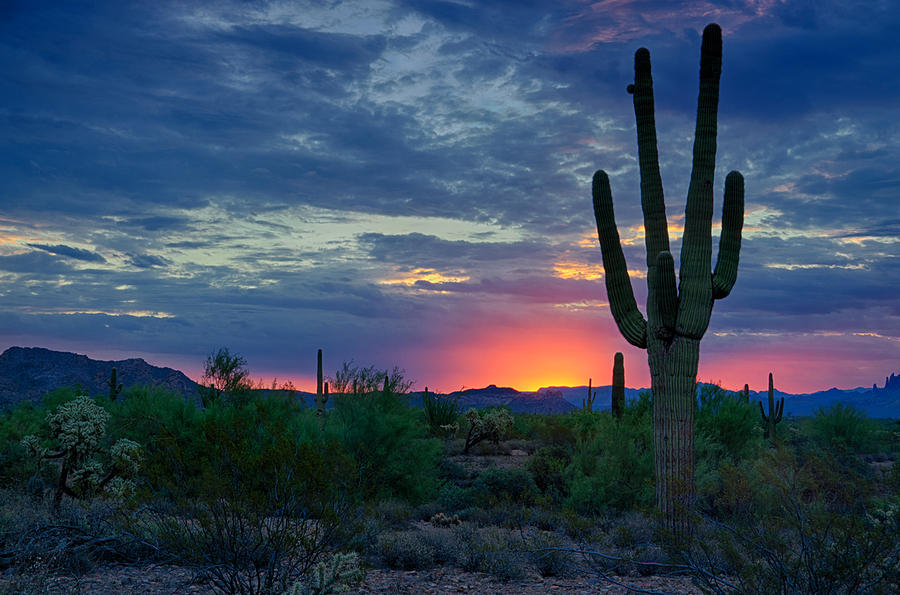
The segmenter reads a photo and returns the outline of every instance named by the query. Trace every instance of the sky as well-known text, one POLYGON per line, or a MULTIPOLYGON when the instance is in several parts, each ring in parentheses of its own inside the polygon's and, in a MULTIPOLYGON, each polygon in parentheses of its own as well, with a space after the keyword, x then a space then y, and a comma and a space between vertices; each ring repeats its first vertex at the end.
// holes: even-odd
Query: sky
POLYGON ((890 0, 850 2, 831 0, 636 0, 470 1, 466 0, 66 2, 13 0, 0 3, 0 350, 16 345, 73 351, 101 359, 139 358, 201 377, 206 356, 223 346, 246 359, 252 378, 314 389, 316 349, 323 348, 326 375, 344 363, 403 369, 415 387, 445 392, 494 384, 528 390, 557 385, 610 384, 614 352, 624 352, 627 386, 650 386, 646 353, 625 343, 609 313, 590 194, 591 176, 599 167, 609 172, 619 229, 639 306, 647 300, 633 105, 627 92, 636 48, 651 49, 661 171, 677 267, 696 110, 701 30, 710 22, 720 23, 724 36, 713 245, 715 255, 725 173, 735 168, 745 175, 746 209, 738 279, 730 297, 716 302, 701 348, 699 380, 764 391, 771 371, 779 389, 794 393, 871 385, 900 370, 900 202, 900 7, 890 0))

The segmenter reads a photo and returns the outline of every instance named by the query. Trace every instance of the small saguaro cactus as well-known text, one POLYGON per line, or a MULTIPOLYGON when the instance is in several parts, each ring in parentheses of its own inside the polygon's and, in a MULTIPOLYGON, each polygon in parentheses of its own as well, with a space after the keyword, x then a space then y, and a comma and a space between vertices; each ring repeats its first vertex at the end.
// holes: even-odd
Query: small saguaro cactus
POLYGON ((587 390, 587 397, 583 401, 583 410, 588 412, 592 412, 593 404, 596 398, 596 391, 592 391, 592 380, 593 379, 589 378, 589 382, 587 390))
POLYGON ((624 360, 622 352, 617 352, 614 357, 614 362, 612 378, 611 399, 611 406, 612 414, 620 420, 624 412, 625 396, 625 383, 624 360))
POLYGON ((744 388, 741 394, 741 395, 743 399, 744 403, 749 403, 749 385, 745 383, 744 388))
POLYGON ((318 348, 317 355, 317 381, 316 404, 316 414, 320 419, 320 427, 324 432, 325 424, 325 406, 328 399, 328 384, 323 382, 322 350, 318 348))
POLYGON ((637 128, 641 201, 644 221, 648 288, 646 318, 638 311, 616 224, 608 175, 600 169, 593 176, 593 204, 603 262, 606 289, 612 315, 621 333, 630 344, 647 350, 653 400, 656 503, 668 529, 680 537, 690 533, 690 512, 694 496, 694 413, 700 341, 708 328, 714 300, 725 298, 736 283, 744 212, 744 188, 742 175, 734 170, 726 176, 718 257, 715 270, 711 270, 712 248, 713 185, 717 142, 717 111, 722 60, 722 34, 719 26, 711 23, 703 31, 700 64, 700 82, 691 174, 684 217, 684 230, 680 253, 680 283, 676 284, 674 260, 670 248, 657 146, 650 55, 646 48, 637 49, 634 60, 635 78, 627 90, 632 94, 637 128))
POLYGON ((776 403, 774 397, 774 391, 773 374, 769 372, 768 385, 768 408, 769 412, 768 416, 763 408, 762 402, 758 402, 763 423, 765 427, 764 432, 764 436, 772 441, 773 446, 776 442, 776 426, 782 419, 784 407, 784 396, 776 403))
POLYGON ((109 387, 109 397, 111 401, 115 401, 117 396, 122 390, 123 386, 121 383, 117 384, 117 371, 114 366, 111 371, 111 375, 110 379, 106 382, 109 387))

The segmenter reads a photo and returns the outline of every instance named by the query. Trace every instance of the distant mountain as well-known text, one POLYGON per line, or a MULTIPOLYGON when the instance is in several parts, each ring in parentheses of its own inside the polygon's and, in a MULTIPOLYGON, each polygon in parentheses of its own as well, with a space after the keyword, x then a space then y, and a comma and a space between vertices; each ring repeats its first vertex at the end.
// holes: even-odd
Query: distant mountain
MULTIPOLYGON (((126 387, 136 385, 160 386, 180 394, 194 403, 198 402, 197 384, 178 370, 151 365, 139 358, 114 361, 94 360, 83 355, 40 348, 12 347, 0 354, 0 412, 25 401, 38 404, 46 393, 61 387, 80 385, 88 395, 107 394, 107 382, 112 368, 116 366, 118 379, 126 387)), ((564 413, 581 407, 588 387, 546 387, 533 392, 523 392, 512 388, 490 385, 483 388, 458 391, 446 395, 457 399, 462 409, 506 405, 514 412, 543 413, 564 413)), ((892 374, 885 378, 884 388, 873 385, 872 389, 858 388, 847 390, 834 388, 824 391, 797 395, 775 391, 776 398, 785 397, 785 415, 810 416, 816 409, 841 402, 853 405, 871 417, 900 419, 900 375, 892 374)), ((594 387, 598 395, 593 406, 594 410, 610 409, 611 403, 611 386, 594 387)), ((762 401, 766 407, 767 391, 750 391, 750 401, 762 401)), ((315 394, 300 391, 296 394, 308 406, 314 406, 315 394)), ((410 404, 422 406, 423 392, 410 393, 410 404)), ((626 400, 631 400, 647 389, 626 388, 626 400)), ((333 398, 327 405, 333 406, 333 398)))
POLYGON ((58 388, 79 386, 89 395, 107 394, 109 390, 107 383, 113 366, 117 369, 117 381, 127 387, 137 384, 156 387, 160 386, 183 395, 188 399, 196 401, 198 394, 195 382, 181 372, 174 369, 154 366, 139 358, 114 361, 94 360, 83 355, 40 348, 12 347, 0 354, 0 410, 10 409, 24 400, 38 405, 45 394, 58 388))
POLYGON ((533 392, 521 392, 512 388, 490 385, 484 388, 463 390, 451 393, 447 396, 457 399, 463 410, 492 406, 505 405, 510 407, 511 411, 518 413, 565 413, 575 408, 572 404, 565 399, 562 391, 546 388, 533 392))

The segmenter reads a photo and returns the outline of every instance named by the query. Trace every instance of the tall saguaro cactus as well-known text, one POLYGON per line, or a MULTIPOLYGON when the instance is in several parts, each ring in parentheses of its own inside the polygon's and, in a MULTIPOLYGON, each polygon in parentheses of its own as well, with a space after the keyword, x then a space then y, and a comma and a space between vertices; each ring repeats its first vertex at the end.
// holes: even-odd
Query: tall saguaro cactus
POLYGON ((593 379, 589 378, 589 382, 587 390, 587 397, 583 401, 583 410, 588 412, 592 412, 593 404, 596 398, 596 393, 595 389, 592 393, 592 380, 593 379))
POLYGON ((317 381, 316 404, 316 414, 320 420, 320 427, 323 432, 325 428, 325 407, 328 397, 328 384, 323 382, 322 350, 318 348, 317 355, 317 381))
POLYGON ((776 443, 776 426, 782 419, 784 404, 784 396, 776 403, 774 397, 774 389, 773 374, 769 372, 768 383, 768 407, 769 413, 767 416, 761 402, 757 402, 759 406, 762 419, 765 426, 765 437, 769 439, 774 446, 776 443))
POLYGON ((743 178, 739 172, 730 172, 726 179, 718 259, 715 270, 711 270, 712 246, 713 184, 715 164, 719 86, 722 58, 721 27, 710 23, 703 32, 700 66, 700 86, 690 182, 688 191, 680 259, 680 280, 676 289, 674 262, 670 249, 662 185, 659 169, 649 50, 642 48, 635 53, 635 80, 627 89, 633 96, 637 130, 647 265, 647 319, 637 308, 617 230, 608 175, 600 169, 593 177, 593 202, 611 312, 621 333, 631 345, 647 349, 653 399, 656 500, 668 528, 678 536, 689 533, 688 512, 693 500, 694 445, 693 420, 700 341, 708 327, 714 300, 727 297, 736 281, 740 247, 744 197, 743 178))

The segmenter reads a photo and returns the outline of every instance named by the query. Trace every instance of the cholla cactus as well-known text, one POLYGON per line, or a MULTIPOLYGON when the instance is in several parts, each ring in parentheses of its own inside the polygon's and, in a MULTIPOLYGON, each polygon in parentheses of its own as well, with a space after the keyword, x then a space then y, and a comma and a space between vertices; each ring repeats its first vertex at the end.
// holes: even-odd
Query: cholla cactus
POLYGON ((309 581, 296 583, 282 595, 326 595, 349 592, 352 587, 360 583, 365 575, 365 571, 360 568, 358 554, 351 552, 346 554, 336 553, 326 562, 321 562, 313 569, 309 581))
POLYGON ((467 454, 472 445, 487 439, 496 444, 507 436, 513 425, 513 421, 508 411, 504 409, 497 409, 486 412, 480 412, 474 409, 469 409, 464 416, 469 425, 469 429, 466 440, 463 454, 467 454))
POLYGON ((128 439, 120 439, 110 448, 111 466, 106 472, 95 456, 102 454, 99 444, 105 433, 110 414, 87 396, 79 396, 48 414, 47 418, 51 436, 58 445, 58 449, 54 451, 44 448, 36 436, 30 435, 23 437, 21 443, 39 463, 56 459, 61 461, 60 470, 54 496, 54 508, 58 508, 63 494, 76 498, 82 498, 107 489, 111 495, 116 496, 132 492, 135 485, 127 479, 135 475, 139 468, 141 456, 140 445, 128 439))

